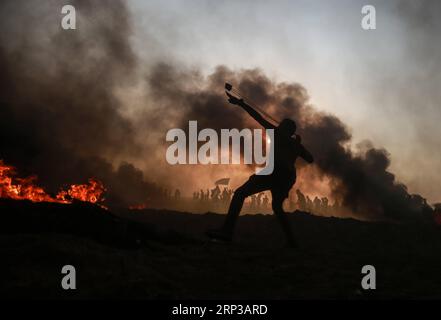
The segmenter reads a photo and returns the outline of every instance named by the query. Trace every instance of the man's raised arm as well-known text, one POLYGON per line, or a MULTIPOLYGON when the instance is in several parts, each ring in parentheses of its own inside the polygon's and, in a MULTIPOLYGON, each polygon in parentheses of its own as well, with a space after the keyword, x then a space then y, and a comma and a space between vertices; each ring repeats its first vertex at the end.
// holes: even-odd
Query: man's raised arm
POLYGON ((250 116, 254 119, 262 126, 266 129, 275 129, 275 126, 268 121, 259 113, 253 108, 244 102, 243 99, 238 99, 227 92, 226 93, 229 98, 230 99, 228 101, 232 104, 238 105, 242 107, 245 111, 247 111, 250 116))

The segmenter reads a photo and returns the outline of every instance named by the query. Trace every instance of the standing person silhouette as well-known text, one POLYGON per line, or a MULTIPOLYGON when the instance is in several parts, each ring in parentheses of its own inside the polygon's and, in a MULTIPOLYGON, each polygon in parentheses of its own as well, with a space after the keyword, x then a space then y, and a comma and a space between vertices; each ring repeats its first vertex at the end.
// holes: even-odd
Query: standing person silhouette
POLYGON ((274 213, 277 217, 287 238, 288 245, 295 248, 297 245, 288 220, 283 209, 283 204, 296 180, 295 161, 299 156, 309 163, 313 163, 313 157, 309 151, 301 144, 301 139, 299 135, 295 135, 296 129, 296 125, 294 121, 290 119, 284 119, 277 127, 262 117, 262 115, 255 110, 242 99, 239 99, 226 92, 229 98, 230 103, 241 107, 265 129, 274 129, 274 149, 274 171, 269 175, 252 175, 247 182, 240 187, 234 192, 225 221, 221 229, 207 231, 207 236, 214 240, 228 241, 232 241, 234 227, 243 205, 245 198, 249 196, 263 191, 270 190, 272 197, 272 208, 274 213))

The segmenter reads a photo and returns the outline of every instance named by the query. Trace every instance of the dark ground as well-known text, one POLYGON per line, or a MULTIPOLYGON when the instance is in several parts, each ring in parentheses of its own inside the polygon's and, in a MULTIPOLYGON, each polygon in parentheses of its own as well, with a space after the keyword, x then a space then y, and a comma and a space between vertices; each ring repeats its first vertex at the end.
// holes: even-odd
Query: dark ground
POLYGON ((1 279, 0 297, 7 298, 29 297, 34 298, 137 298, 148 299, 239 298, 300 299, 323 298, 357 299, 386 298, 441 298, 441 227, 414 223, 399 224, 361 222, 356 220, 318 217, 299 212, 289 214, 300 245, 299 249, 285 249, 283 235, 274 217, 261 215, 243 216, 239 219, 236 243, 231 245, 207 243, 203 235, 206 229, 220 224, 224 216, 213 214, 195 215, 166 211, 149 210, 137 211, 120 210, 117 218, 108 211, 91 205, 80 203, 65 205, 0 200, 1 215, 0 232, 1 279), (377 275, 377 290, 368 292, 361 290, 361 267, 367 264, 375 265, 377 275), (77 274, 77 291, 65 291, 61 289, 61 267, 67 264, 75 265, 77 274))

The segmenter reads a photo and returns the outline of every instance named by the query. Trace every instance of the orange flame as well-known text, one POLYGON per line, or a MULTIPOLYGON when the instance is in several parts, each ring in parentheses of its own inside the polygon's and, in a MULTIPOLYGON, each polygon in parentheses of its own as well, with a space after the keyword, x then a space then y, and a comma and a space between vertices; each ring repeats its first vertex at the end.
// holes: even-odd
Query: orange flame
POLYGON ((62 190, 54 197, 46 193, 44 189, 35 185, 37 178, 36 176, 32 176, 25 178, 14 178, 16 171, 12 166, 5 165, 1 159, 0 162, 0 198, 8 198, 16 200, 29 200, 33 202, 39 202, 70 203, 75 199, 85 202, 96 203, 104 201, 103 194, 106 190, 101 182, 95 179, 89 179, 88 184, 75 185, 71 185, 68 190, 62 190))

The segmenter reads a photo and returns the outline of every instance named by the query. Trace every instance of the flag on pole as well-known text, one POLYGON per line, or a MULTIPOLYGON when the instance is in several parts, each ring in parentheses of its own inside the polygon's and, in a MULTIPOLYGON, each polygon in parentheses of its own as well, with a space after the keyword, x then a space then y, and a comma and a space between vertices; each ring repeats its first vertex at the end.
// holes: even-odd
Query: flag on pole
POLYGON ((230 180, 230 178, 222 178, 224 179, 220 179, 215 182, 215 185, 228 185, 230 180))

